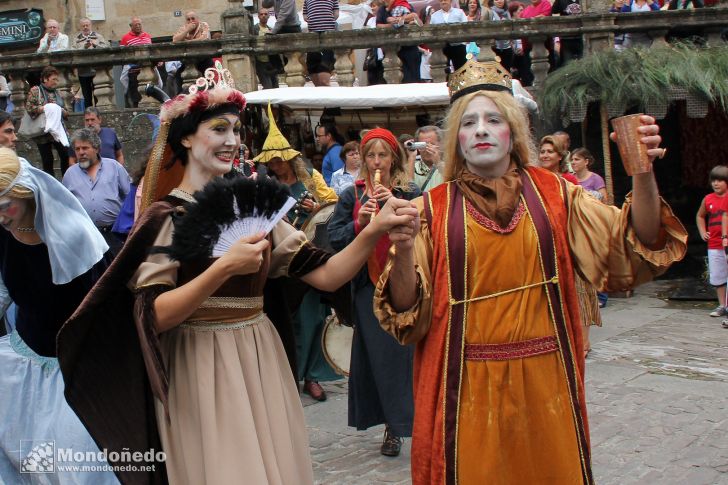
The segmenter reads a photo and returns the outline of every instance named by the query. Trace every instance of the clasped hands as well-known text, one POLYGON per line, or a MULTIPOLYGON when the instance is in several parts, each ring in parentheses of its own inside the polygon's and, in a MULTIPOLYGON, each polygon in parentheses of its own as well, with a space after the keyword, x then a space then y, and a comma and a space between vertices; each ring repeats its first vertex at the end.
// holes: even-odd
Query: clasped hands
POLYGON ((394 197, 390 197, 382 208, 372 220, 372 224, 376 230, 388 233, 390 241, 398 248, 411 248, 414 244, 414 239, 419 230, 419 214, 418 210, 412 202, 394 197))

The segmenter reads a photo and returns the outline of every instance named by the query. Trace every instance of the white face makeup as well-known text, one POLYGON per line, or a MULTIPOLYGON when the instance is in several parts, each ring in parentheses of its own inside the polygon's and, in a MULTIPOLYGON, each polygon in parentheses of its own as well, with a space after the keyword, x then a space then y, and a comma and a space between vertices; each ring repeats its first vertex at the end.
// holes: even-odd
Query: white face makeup
POLYGON ((511 131, 508 123, 494 102, 486 96, 477 96, 468 103, 461 119, 458 131, 458 145, 467 167, 470 171, 477 175, 490 178, 503 176, 510 163, 511 141, 511 131))
MULTIPOLYGON (((20 199, 8 196, 0 197, 0 226, 9 231, 14 230, 23 225, 23 220, 27 218, 30 199, 20 199)), ((32 225, 32 220, 30 222, 32 225)))
POLYGON ((211 177, 220 176, 230 171, 241 142, 240 137, 241 124, 238 116, 231 114, 223 114, 200 123, 196 132, 182 139, 182 145, 188 149, 188 163, 197 165, 197 169, 211 177))

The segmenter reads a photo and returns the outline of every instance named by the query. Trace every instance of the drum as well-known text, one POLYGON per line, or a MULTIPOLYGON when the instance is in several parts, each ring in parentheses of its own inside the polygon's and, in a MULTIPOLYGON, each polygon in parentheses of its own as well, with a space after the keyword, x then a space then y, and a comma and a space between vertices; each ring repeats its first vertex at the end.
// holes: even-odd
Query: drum
POLYGON ((301 228, 309 241, 319 248, 331 250, 328 234, 327 226, 333 215, 336 206, 336 202, 328 202, 321 205, 314 211, 310 215, 304 223, 301 228))
POLYGON ((354 331, 353 327, 348 327, 340 324, 335 313, 327 318, 327 319, 322 335, 322 348, 325 359, 331 366, 337 374, 349 377, 351 353, 352 344, 354 331))

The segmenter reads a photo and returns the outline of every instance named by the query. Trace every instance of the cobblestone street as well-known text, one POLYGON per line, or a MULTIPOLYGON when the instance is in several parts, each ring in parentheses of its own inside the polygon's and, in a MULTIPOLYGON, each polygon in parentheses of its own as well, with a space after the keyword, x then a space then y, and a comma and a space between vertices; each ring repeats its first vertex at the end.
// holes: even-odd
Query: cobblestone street
MULTIPOLYGON (((594 476, 599 485, 656 484, 728 484, 728 331, 721 327, 719 318, 711 318, 707 313, 715 306, 705 302, 670 302, 657 298, 668 290, 673 282, 661 281, 643 286, 629 299, 612 298, 603 312, 604 326, 591 331, 592 351, 587 361, 587 395, 589 407, 594 476)), ((323 384, 330 398, 324 403, 316 403, 307 396, 303 398, 309 431, 316 483, 339 484, 409 483, 409 440, 405 441, 400 458, 389 458, 379 455, 383 426, 360 433, 346 426, 347 402, 346 381, 323 384)))

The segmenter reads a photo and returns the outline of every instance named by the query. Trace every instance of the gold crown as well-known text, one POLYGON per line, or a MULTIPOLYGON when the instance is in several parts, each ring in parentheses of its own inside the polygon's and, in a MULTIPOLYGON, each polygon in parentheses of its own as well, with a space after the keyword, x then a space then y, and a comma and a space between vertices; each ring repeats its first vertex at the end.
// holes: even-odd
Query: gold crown
POLYGON ((511 77, 508 71, 505 70, 499 62, 495 61, 478 62, 470 58, 462 67, 450 75, 448 82, 448 88, 452 102, 461 96, 479 90, 496 90, 511 91, 512 86, 511 77))
POLYGON ((203 77, 198 78, 195 82, 195 84, 189 87, 189 94, 193 95, 200 91, 204 91, 217 88, 218 89, 228 88, 235 89, 235 82, 229 70, 224 68, 220 61, 216 61, 214 67, 208 68, 205 71, 203 77))

